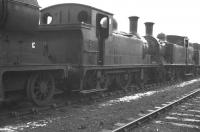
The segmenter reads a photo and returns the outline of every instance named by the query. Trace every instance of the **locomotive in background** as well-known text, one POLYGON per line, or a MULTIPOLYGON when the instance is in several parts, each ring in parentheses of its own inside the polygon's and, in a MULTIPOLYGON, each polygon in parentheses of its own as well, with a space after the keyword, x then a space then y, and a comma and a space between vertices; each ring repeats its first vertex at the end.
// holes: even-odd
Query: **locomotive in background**
POLYGON ((89 6, 73 3, 56 5, 40 10, 37 0, 0 0, 0 84, 0 101, 4 101, 10 98, 15 93, 19 93, 26 96, 37 105, 46 105, 53 96, 59 89, 68 92, 80 92, 85 94, 94 92, 117 89, 125 89, 132 84, 142 86, 148 83, 158 82, 183 78, 186 75, 195 75, 199 73, 199 44, 194 44, 190 43, 187 37, 171 35, 167 35, 165 40, 157 40, 153 35, 153 23, 149 22, 145 23, 146 27, 146 35, 142 38, 137 32, 138 17, 129 17, 130 23, 130 33, 117 32, 117 23, 111 13, 89 6))

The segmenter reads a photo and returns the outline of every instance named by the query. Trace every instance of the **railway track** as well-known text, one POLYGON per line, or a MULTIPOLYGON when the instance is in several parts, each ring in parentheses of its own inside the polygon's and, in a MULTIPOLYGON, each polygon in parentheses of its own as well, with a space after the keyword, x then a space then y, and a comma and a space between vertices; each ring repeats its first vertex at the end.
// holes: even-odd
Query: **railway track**
POLYGON ((166 131, 177 132, 175 131, 188 132, 199 132, 200 130, 199 121, 200 123, 200 114, 199 116, 200 110, 199 104, 200 102, 200 95, 198 94, 197 96, 175 107, 163 116, 153 121, 142 128, 143 129, 148 129, 153 127, 158 129, 163 130, 163 127, 166 131), (149 126, 150 124, 150 128, 149 126))
MULTIPOLYGON (((123 125, 120 127, 114 130, 104 130, 101 132, 131 132, 135 130, 138 126, 142 126, 145 123, 153 119, 154 119, 163 113, 177 105, 184 102, 185 101, 191 98, 192 98, 200 93, 200 88, 188 94, 183 97, 176 100, 167 104, 163 107, 157 109, 157 110, 150 112, 150 113, 143 116, 124 125, 123 125)), ((161 121, 160 123, 162 123, 161 121)))

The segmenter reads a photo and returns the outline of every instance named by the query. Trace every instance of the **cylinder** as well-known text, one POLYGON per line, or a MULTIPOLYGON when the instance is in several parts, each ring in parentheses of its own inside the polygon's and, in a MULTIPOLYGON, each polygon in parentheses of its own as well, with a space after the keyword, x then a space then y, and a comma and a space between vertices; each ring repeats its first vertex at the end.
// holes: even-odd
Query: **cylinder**
POLYGON ((147 22, 145 23, 146 29, 146 36, 153 36, 153 27, 154 23, 152 22, 147 22))
POLYGON ((135 16, 131 16, 130 18, 129 16, 130 28, 130 33, 133 34, 137 34, 138 21, 139 17, 135 16))
POLYGON ((0 0, 0 30, 7 31, 32 31, 37 29, 39 22, 39 6, 37 0, 0 0))

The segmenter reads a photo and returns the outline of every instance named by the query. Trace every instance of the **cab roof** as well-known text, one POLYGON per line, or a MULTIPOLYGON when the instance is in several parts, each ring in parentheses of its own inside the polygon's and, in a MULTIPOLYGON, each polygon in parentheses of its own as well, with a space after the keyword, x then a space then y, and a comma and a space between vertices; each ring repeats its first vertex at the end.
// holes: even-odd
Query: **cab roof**
POLYGON ((65 5, 70 6, 81 6, 91 9, 99 11, 110 15, 114 15, 112 13, 99 9, 91 6, 82 4, 74 3, 64 3, 62 4, 58 4, 47 7, 42 9, 41 11, 51 8, 59 7, 60 6, 65 6, 63 5, 67 6, 65 5))

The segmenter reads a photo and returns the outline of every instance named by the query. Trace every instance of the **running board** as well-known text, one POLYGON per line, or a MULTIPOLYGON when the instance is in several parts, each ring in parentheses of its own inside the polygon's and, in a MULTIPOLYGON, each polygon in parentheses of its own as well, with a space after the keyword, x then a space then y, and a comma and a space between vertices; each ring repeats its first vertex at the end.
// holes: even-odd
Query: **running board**
POLYGON ((81 90, 80 93, 85 94, 93 93, 96 92, 100 92, 108 90, 106 89, 92 89, 90 90, 81 90))

